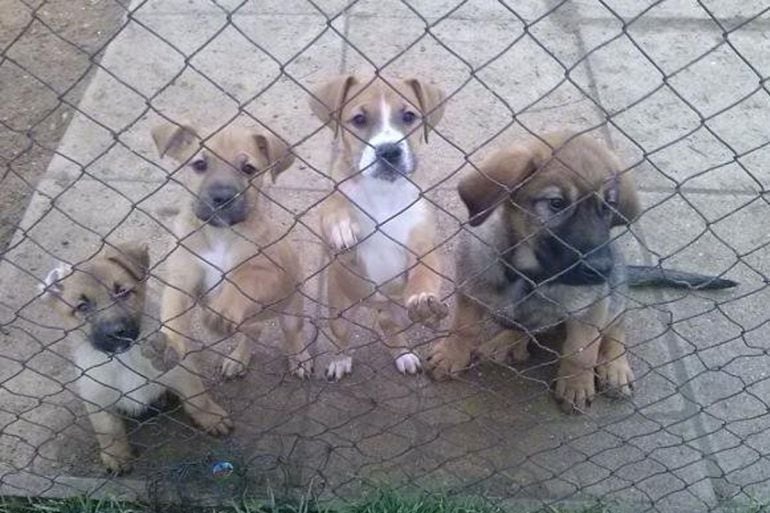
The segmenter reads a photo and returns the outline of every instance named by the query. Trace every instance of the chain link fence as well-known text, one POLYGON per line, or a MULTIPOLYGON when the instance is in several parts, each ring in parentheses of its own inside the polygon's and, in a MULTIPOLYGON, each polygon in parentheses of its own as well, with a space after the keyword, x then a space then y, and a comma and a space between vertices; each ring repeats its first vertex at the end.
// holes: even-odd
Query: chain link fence
MULTIPOLYGON (((56 0, 0 2, 0 73, 3 180, 7 240, 1 261, 0 492, 9 495, 110 494, 160 503, 220 504, 246 496, 346 500, 381 489, 485 498, 514 512, 602 503, 611 511, 741 511, 768 501, 768 394, 766 189, 770 118, 768 90, 770 6, 763 2, 402 0, 176 1, 95 2, 78 15, 56 0), (440 256, 440 298, 454 309, 458 292, 453 262, 460 238, 469 229, 467 211, 457 194, 457 184, 497 148, 566 128, 607 142, 639 185, 642 214, 616 233, 628 261, 724 276, 741 283, 731 291, 637 289, 626 295, 626 345, 635 377, 635 397, 618 402, 600 393, 584 416, 563 415, 553 398, 559 337, 539 338, 527 363, 478 362, 451 382, 398 373, 370 310, 329 304, 328 277, 333 261, 319 221, 324 203, 349 180, 331 172, 343 166, 353 133, 339 138, 312 114, 309 102, 332 76, 354 72, 396 85, 399 78, 414 78, 442 89, 444 116, 418 151, 419 167, 411 182, 435 214, 435 240, 417 260, 432 252, 440 256), (190 292, 182 324, 190 356, 180 363, 206 387, 194 397, 211 397, 229 416, 235 428, 225 436, 213 437, 184 414, 187 402, 167 398, 140 415, 121 418, 134 451, 131 473, 107 476, 78 381, 94 369, 77 365, 86 326, 63 324, 38 287, 59 263, 81 269, 121 243, 147 243, 150 255, 142 333, 159 334, 163 287, 176 287, 174 254, 194 247, 204 228, 181 234, 174 224, 199 197, 192 152, 176 163, 160 158, 157 146, 169 148, 150 134, 164 122, 194 127, 213 162, 229 149, 217 141, 223 130, 240 127, 287 143, 294 162, 270 184, 265 174, 257 199, 273 238, 226 227, 229 248, 244 243, 283 271, 282 244, 300 256, 296 293, 304 303, 289 316, 305 321, 300 338, 315 368, 308 380, 288 372, 281 321, 268 319, 259 337, 243 322, 225 337, 202 318, 223 312, 190 292), (353 373, 334 383, 324 373, 338 353, 329 321, 344 319, 351 329, 353 373), (244 375, 228 379, 220 368, 244 340, 251 361, 244 375), (95 10, 114 22, 85 43, 72 28, 92 21, 95 10), (50 58, 65 50, 72 56, 67 67, 50 58), (30 171, 42 163, 48 167, 40 178, 30 171)), ((403 336, 424 360, 433 344, 450 334, 450 317, 435 326, 404 324, 403 336)), ((238 285, 222 251, 197 255, 238 285)), ((114 403, 136 393, 142 384, 125 384, 114 403)), ((374 238, 389 218, 374 223, 374 238)))

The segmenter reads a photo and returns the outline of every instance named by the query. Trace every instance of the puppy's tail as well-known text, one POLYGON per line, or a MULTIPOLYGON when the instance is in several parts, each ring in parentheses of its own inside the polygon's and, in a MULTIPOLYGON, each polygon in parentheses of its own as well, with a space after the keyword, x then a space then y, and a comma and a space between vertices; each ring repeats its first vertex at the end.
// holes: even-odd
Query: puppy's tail
POLYGON ((628 286, 633 287, 664 287, 682 289, 709 290, 724 289, 734 287, 739 284, 735 281, 718 277, 683 271, 665 269, 654 266, 644 266, 628 265, 627 270, 628 286))

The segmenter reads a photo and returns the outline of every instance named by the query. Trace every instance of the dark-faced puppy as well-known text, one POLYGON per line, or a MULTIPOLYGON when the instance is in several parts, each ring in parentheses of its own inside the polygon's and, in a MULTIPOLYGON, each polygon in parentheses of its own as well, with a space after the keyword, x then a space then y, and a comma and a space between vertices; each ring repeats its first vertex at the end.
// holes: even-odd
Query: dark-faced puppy
MULTIPOLYGON (((566 330, 554 392, 567 410, 583 411, 590 404, 595 392, 595 372, 600 384, 621 397, 631 395, 633 375, 625 354, 624 289, 629 283, 649 284, 642 277, 660 269, 635 267, 631 276, 611 239, 610 228, 629 222, 639 214, 640 206, 630 174, 623 173, 619 161, 603 145, 586 135, 558 133, 545 136, 544 140, 518 144, 496 152, 459 184, 459 195, 470 212, 469 229, 457 250, 456 269, 460 290, 451 336, 436 343, 428 363, 434 377, 442 378, 468 367, 473 350, 496 360, 505 360, 512 349, 514 360, 527 359, 526 345, 530 338, 563 324, 566 330), (481 324, 484 319, 492 319, 500 333, 481 346, 481 324)), ((688 273, 662 271, 666 276, 655 285, 730 286, 734 283, 688 273)))
POLYGON ((167 390, 174 391, 184 402, 184 407, 193 420, 212 434, 225 434, 232 425, 225 412, 209 395, 199 377, 182 365, 177 365, 176 352, 169 349, 156 327, 148 328, 145 315, 146 277, 148 266, 148 248, 131 245, 124 245, 114 248, 108 248, 95 258, 74 268, 61 265, 48 273, 44 288, 44 298, 58 313, 74 344, 73 361, 82 373, 75 382, 77 393, 84 402, 99 443, 101 459, 109 472, 122 473, 131 467, 131 452, 121 414, 138 416, 167 390))

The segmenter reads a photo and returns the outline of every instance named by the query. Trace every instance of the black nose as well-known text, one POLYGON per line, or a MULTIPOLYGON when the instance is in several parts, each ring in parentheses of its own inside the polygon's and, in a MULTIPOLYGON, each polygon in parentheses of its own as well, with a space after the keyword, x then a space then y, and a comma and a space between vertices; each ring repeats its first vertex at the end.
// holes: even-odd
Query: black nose
POLYGON ((108 353, 125 350, 139 337, 139 324, 130 318, 121 318, 99 322, 94 325, 92 334, 94 345, 99 349, 108 353))
POLYGON ((222 207, 232 201, 238 194, 237 188, 233 186, 221 184, 217 184, 209 187, 208 190, 208 197, 211 205, 216 208, 222 207))
POLYGON ((391 164, 394 164, 399 162, 402 156, 402 150, 399 144, 393 143, 387 143, 381 145, 377 147, 376 152, 377 157, 391 164))

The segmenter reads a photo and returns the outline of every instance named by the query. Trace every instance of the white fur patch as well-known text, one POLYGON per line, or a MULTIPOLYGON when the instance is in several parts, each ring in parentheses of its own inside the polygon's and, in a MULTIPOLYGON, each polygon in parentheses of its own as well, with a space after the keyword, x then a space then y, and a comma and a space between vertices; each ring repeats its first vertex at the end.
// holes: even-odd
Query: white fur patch
POLYGON ((422 366, 419 357, 413 353, 406 353, 397 357, 395 360, 396 369, 403 374, 415 374, 420 371, 422 366))
POLYGON ((382 144, 393 143, 397 143, 402 152, 405 171, 410 172, 414 169, 414 159, 408 142, 404 133, 394 127, 391 122, 392 109, 383 96, 380 103, 380 109, 381 121, 379 129, 373 133, 362 153, 359 163, 359 170, 363 176, 370 176, 375 172, 376 164, 376 148, 382 144))
POLYGON ((223 281, 225 274, 230 271, 232 265, 231 254, 225 241, 216 241, 214 245, 198 253, 198 257, 204 264, 204 274, 205 272, 203 287, 204 292, 209 292, 223 281))

